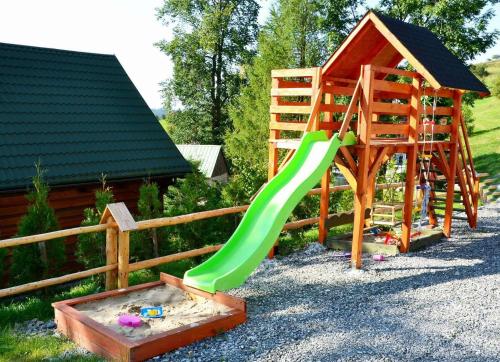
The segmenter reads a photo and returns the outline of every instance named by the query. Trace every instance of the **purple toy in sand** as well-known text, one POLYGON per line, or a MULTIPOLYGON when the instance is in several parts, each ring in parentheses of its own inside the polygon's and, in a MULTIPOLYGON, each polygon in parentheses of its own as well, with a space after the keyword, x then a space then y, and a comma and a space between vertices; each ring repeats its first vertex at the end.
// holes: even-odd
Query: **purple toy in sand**
POLYGON ((139 317, 132 315, 125 314, 127 315, 122 315, 118 318, 118 322, 121 326, 132 327, 134 328, 139 327, 142 325, 142 321, 139 317))

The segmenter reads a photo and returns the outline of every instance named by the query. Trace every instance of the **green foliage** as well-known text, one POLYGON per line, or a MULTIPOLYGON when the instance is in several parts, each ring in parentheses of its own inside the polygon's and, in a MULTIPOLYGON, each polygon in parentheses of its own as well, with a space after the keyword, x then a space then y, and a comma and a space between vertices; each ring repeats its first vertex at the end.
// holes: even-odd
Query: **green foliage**
POLYGON ((252 55, 252 46, 257 36, 257 20, 259 5, 255 0, 165 0, 157 13, 158 19, 165 23, 174 25, 174 36, 172 40, 159 42, 157 46, 172 59, 174 66, 173 78, 163 84, 163 92, 168 121, 172 126, 172 139, 178 143, 221 143, 224 133, 231 127, 228 115, 228 105, 239 91, 240 85, 239 65, 248 62, 252 55))
MULTIPOLYGON (((98 233, 79 234, 76 253, 78 261, 84 265, 88 269, 106 265, 106 242, 105 233, 98 233)), ((114 202, 114 197, 111 188, 107 187, 104 180, 102 189, 95 192, 95 207, 91 208, 86 208, 84 211, 84 218, 81 224, 83 226, 98 225, 107 204, 114 202)))
POLYGON ((358 18, 357 7, 361 1, 347 1, 333 2, 329 1, 281 0, 271 11, 269 18, 260 31, 257 53, 251 64, 245 65, 244 70, 246 85, 230 107, 230 116, 233 122, 234 130, 225 134, 226 153, 233 165, 233 173, 241 176, 245 194, 252 195, 267 178, 268 143, 269 133, 269 115, 271 80, 271 69, 304 67, 320 65, 339 42, 358 18))
POLYGON ((500 99, 500 75, 497 75, 494 80, 493 83, 491 91, 492 95, 500 99))
MULTIPOLYGON (((58 274, 58 269, 64 261, 65 254, 64 239, 55 239, 50 241, 19 246, 13 249, 13 260, 10 273, 15 284, 21 284, 37 280, 58 274)), ((50 206, 48 202, 49 187, 45 182, 43 177, 44 171, 41 167, 40 163, 36 163, 36 173, 32 181, 33 189, 28 193, 27 198, 29 202, 27 212, 21 219, 18 228, 17 236, 25 236, 39 234, 54 231, 59 229, 57 218, 54 211, 50 206)))
MULTIPOLYGON (((159 256, 159 243, 165 238, 161 229, 148 229, 143 231, 131 233, 131 238, 130 253, 132 258, 137 258, 141 260, 159 256)), ((144 220, 162 217, 162 202, 158 185, 156 183, 146 180, 141 186, 139 190, 138 211, 137 220, 144 220)))
POLYGON ((497 3, 497 0, 443 0, 439 1, 429 0, 380 0, 378 6, 380 10, 388 15, 413 24, 425 27, 437 35, 444 43, 449 50, 465 62, 472 60, 479 54, 483 53, 494 44, 498 36, 498 30, 488 31, 488 26, 495 14, 493 6, 497 3))
MULTIPOLYGON (((213 184, 209 184, 204 176, 199 170, 196 164, 194 164, 192 173, 188 175, 183 179, 179 179, 175 185, 169 187, 164 199, 164 212, 165 216, 174 216, 196 212, 220 208, 225 206, 221 197, 222 193, 221 188, 217 183, 213 184)), ((169 252, 183 251, 202 247, 207 245, 220 243, 226 241, 233 231, 236 224, 234 215, 219 217, 168 227, 169 247, 173 249, 169 252)))
POLYGON ((489 73, 485 64, 474 64, 470 66, 471 71, 481 80, 484 81, 484 80, 489 74, 489 73))
POLYGON ((474 164, 477 172, 487 172, 492 178, 496 175, 500 175, 500 145, 498 141, 500 138, 500 127, 497 125, 500 118, 500 99, 492 96, 476 101, 474 108, 472 109, 474 117, 476 118, 474 134, 469 139, 474 159, 474 164))

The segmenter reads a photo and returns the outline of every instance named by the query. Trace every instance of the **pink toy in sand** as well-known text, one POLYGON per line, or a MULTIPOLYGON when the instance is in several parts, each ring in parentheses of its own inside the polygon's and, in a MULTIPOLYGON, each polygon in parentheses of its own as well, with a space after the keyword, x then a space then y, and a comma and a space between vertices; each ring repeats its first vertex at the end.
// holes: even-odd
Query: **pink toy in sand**
POLYGON ((374 255, 373 256, 373 260, 376 261, 384 261, 385 259, 384 255, 376 254, 374 255))
POLYGON ((118 323, 122 326, 130 327, 137 328, 135 327, 140 327, 142 323, 142 321, 139 317, 132 315, 130 315, 126 314, 128 315, 123 315, 119 316, 118 321, 118 323))

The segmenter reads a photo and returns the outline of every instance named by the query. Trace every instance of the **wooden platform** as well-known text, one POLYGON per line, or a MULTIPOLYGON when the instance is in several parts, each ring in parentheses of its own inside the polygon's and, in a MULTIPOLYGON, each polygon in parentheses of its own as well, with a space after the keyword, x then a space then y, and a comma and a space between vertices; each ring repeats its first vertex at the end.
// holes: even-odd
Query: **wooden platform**
MULTIPOLYGON (((399 254, 399 250, 397 245, 387 245, 379 240, 384 238, 378 236, 378 237, 370 233, 365 233, 363 238, 364 240, 362 250, 363 253, 372 254, 382 254, 388 256, 393 256, 399 254)), ((443 232, 440 228, 428 229, 423 228, 421 232, 422 234, 413 238, 410 247, 410 251, 414 252, 435 244, 441 240, 444 236, 443 232)), ((326 242, 327 247, 334 250, 340 250, 351 251, 352 243, 352 234, 345 234, 339 236, 329 237, 326 242)))
POLYGON ((245 322, 246 318, 246 304, 244 300, 219 292, 212 294, 193 288, 184 285, 181 279, 161 272, 160 281, 138 285, 131 287, 68 300, 54 303, 55 319, 58 330, 76 343, 92 352, 111 360, 122 361, 142 361, 205 338, 214 336, 245 322), (166 284, 178 288, 184 291, 213 301, 231 308, 228 313, 211 317, 196 323, 183 326, 137 340, 130 339, 97 322, 75 308, 76 305, 107 298, 118 297, 128 293, 158 287, 166 284))

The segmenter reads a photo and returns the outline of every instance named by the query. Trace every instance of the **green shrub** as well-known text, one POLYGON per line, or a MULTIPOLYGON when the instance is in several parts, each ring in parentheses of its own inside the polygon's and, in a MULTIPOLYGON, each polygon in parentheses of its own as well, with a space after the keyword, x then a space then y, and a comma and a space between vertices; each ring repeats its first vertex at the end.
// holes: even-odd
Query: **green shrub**
POLYGON ((491 91, 493 96, 500 98, 500 75, 497 75, 494 80, 493 83, 491 91))
MULTIPOLYGON (((106 262, 106 240, 105 233, 101 232, 97 233, 79 234, 76 253, 78 261, 88 269, 103 266, 106 262)), ((95 194, 95 208, 86 208, 84 211, 84 218, 81 224, 83 226, 98 225, 107 204, 114 202, 114 197, 112 191, 112 189, 106 186, 105 181, 103 181, 103 185, 101 190, 97 190, 95 194)))
MULTIPOLYGON (((58 274, 58 269, 64 261, 65 254, 64 239, 56 239, 45 242, 36 243, 15 247, 13 250, 13 259, 11 269, 12 281, 16 284, 21 284, 37 280, 58 274)), ((36 163, 36 173, 32 181, 33 189, 28 193, 27 198, 29 202, 27 212, 21 219, 18 228, 17 236, 25 236, 44 233, 54 231, 59 229, 57 218, 54 211, 50 206, 48 202, 49 187, 45 182, 43 177, 44 171, 41 167, 40 163, 36 163)))
MULTIPOLYGON (((131 233, 131 239, 130 252, 131 258, 135 258, 142 260, 160 256, 159 255, 159 244, 164 239, 162 229, 148 229, 143 231, 131 233)), ((139 189, 138 211, 137 220, 144 220, 162 217, 162 201, 161 201, 159 188, 157 184, 148 180, 147 179, 139 189)))
MULTIPOLYGON (((209 210, 217 209, 225 206, 222 197, 222 190, 219 184, 209 184, 195 163, 192 173, 188 175, 183 179, 179 179, 175 185, 169 187, 164 199, 164 212, 165 216, 174 216, 209 210)), ((169 243, 168 246, 176 251, 183 251, 202 247, 208 245, 221 243, 225 242, 234 230, 234 215, 227 215, 169 227, 167 227, 167 231, 169 243)))

